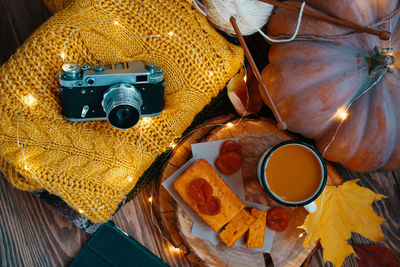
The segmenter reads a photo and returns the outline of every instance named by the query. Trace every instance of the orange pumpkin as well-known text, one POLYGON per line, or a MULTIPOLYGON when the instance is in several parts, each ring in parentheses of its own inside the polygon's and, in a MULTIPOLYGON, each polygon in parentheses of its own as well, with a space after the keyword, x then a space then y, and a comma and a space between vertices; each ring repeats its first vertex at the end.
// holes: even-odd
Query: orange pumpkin
MULTIPOLYGON (((400 1, 391 0, 307 0, 307 6, 333 16, 367 26, 373 24, 375 28, 391 31, 392 35, 390 41, 382 41, 373 35, 352 32, 346 28, 304 16, 301 25, 298 37, 294 42, 272 44, 269 54, 269 63, 263 71, 262 76, 277 107, 289 130, 299 133, 308 138, 315 139, 317 147, 326 159, 340 163, 346 168, 361 172, 370 171, 381 167, 391 170, 400 170, 400 18, 397 9, 400 1), (347 111, 348 117, 340 112, 347 111), (389 14, 393 15, 388 19, 389 14)), ((269 35, 277 37, 288 36, 293 33, 297 22, 298 13, 278 8, 271 17, 267 26, 269 35)))

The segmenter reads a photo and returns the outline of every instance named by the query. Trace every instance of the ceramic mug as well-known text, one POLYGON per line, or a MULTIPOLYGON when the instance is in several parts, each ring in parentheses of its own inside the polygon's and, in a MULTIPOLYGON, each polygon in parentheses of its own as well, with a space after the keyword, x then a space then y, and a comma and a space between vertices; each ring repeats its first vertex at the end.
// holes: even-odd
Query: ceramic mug
POLYGON ((317 207, 314 201, 323 191, 327 180, 327 170, 325 162, 319 152, 310 145, 304 142, 291 140, 280 143, 265 152, 260 159, 257 172, 260 184, 272 199, 281 204, 287 206, 303 206, 309 213, 317 211, 317 207))

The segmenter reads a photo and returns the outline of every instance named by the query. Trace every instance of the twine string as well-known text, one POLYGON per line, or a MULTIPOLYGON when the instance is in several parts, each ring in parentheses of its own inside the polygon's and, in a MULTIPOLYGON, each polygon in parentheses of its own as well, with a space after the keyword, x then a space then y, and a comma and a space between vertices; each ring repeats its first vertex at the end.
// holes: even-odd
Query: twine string
MULTIPOLYGON (((389 67, 386 67, 383 72, 379 75, 378 79, 372 83, 369 87, 360 94, 355 97, 348 105, 345 110, 347 113, 350 108, 352 104, 362 96, 373 88, 382 78, 387 71, 389 67)), ((333 135, 330 141, 324 149, 322 155, 324 157, 326 152, 329 148, 335 139, 338 132, 340 128, 343 124, 345 120, 341 120, 341 121, 338 126, 335 130, 333 135)), ((324 202, 325 190, 324 188, 323 198, 322 196, 321 203, 321 207, 318 215, 312 226, 301 234, 302 235, 309 232, 314 226, 317 222, 319 218, 324 202)), ((393 15, 393 11, 392 15, 388 16, 389 26, 389 31, 392 32, 392 24, 391 26, 392 21, 391 19, 393 15)), ((391 40, 392 36, 391 34, 388 41, 388 46, 390 50, 391 48, 391 40)), ((395 10, 396 14, 397 14, 400 9, 398 8, 395 10)))
MULTIPOLYGON (((246 15, 244 17, 239 8, 238 11, 239 15, 242 15, 243 20, 254 29, 258 31, 264 38, 271 42, 279 43, 284 42, 288 42, 293 41, 296 37, 298 33, 301 23, 302 17, 306 2, 304 1, 301 6, 298 17, 298 19, 294 34, 289 38, 287 39, 274 39, 270 37, 266 34, 258 27, 256 26, 246 19, 246 15)), ((211 0, 214 7, 218 13, 223 19, 229 23, 230 23, 230 19, 224 15, 216 3, 215 0, 211 0)), ((225 8, 231 12, 232 16, 234 16, 236 20, 237 19, 238 15, 236 11, 231 8, 222 0, 218 0, 225 8)), ((202 14, 203 12, 205 11, 201 10, 202 14)))
MULTIPOLYGON (((211 124, 200 127, 199 127, 189 132, 181 137, 176 144, 177 147, 183 140, 184 140, 189 136, 198 131, 205 128, 216 127, 227 126, 229 129, 229 126, 225 124, 211 124)), ((247 94, 247 102, 246 109, 242 116, 239 119, 237 123, 236 123, 232 125, 239 126, 244 117, 247 115, 247 111, 249 106, 249 97, 250 93, 249 89, 247 85, 247 81, 248 77, 247 73, 247 69, 244 63, 243 62, 243 66, 245 73, 245 83, 247 94)), ((153 225, 157 228, 161 235, 164 240, 166 240, 166 239, 159 226, 154 219, 153 212, 153 201, 150 201, 151 220, 152 220, 153 225)), ((162 165, 164 165, 166 161, 170 156, 173 151, 173 149, 171 149, 164 158, 162 162, 162 165)), ((154 200, 153 189, 153 183, 151 183, 151 192, 150 199, 154 200)))
MULTIPOLYGON (((345 111, 346 112, 348 112, 353 103, 366 93, 378 83, 387 71, 388 69, 388 67, 386 67, 384 71, 381 74, 378 79, 374 82, 364 91, 359 95, 356 97, 346 106, 345 111)), ((324 149, 322 155, 324 158, 325 154, 334 141, 339 131, 339 130, 345 121, 346 120, 340 120, 340 122, 339 124, 336 128, 332 137, 325 148, 324 149)))
MULTIPOLYGON (((159 34, 145 35, 132 35, 128 33, 124 32, 125 35, 131 39, 157 38, 170 37, 174 36, 175 37, 193 52, 200 63, 201 65, 207 69, 207 67, 203 61, 201 60, 199 55, 197 51, 178 35, 174 32, 163 33, 159 34)), ((68 36, 64 43, 61 55, 63 62, 66 63, 65 58, 66 57, 65 52, 66 46, 69 40, 75 32, 76 32, 85 26, 92 23, 97 22, 101 22, 117 26, 125 30, 126 30, 126 28, 122 26, 116 21, 112 22, 107 20, 103 20, 95 19, 81 24, 76 28, 71 31, 68 36)), ((210 70, 209 74, 212 75, 212 73, 210 70)))
MULTIPOLYGON (((259 29, 257 29, 258 31, 263 37, 272 42, 288 42, 293 40, 296 38, 301 23, 305 2, 303 2, 298 16, 298 21, 296 27, 295 32, 289 39, 283 40, 278 40, 270 38, 259 29)), ((317 217, 313 223, 309 228, 304 230, 299 236, 300 239, 304 234, 306 234, 315 226, 319 219, 323 208, 325 197, 326 188, 325 187, 322 194, 321 205, 319 209, 317 217)), ((371 85, 364 91, 350 102, 346 109, 346 113, 353 103, 377 84, 381 79, 386 72, 388 68, 386 68, 376 81, 371 85)), ((389 31, 392 32, 391 22, 391 18, 395 15, 400 11, 400 7, 399 7, 388 16, 379 22, 377 22, 381 24, 385 22, 385 20, 389 20, 389 31)), ((326 151, 335 139, 337 133, 344 121, 343 119, 339 125, 336 129, 334 134, 332 138, 327 146, 324 150, 323 155, 324 156, 326 151)), ((217 11, 225 20, 229 22, 229 19, 225 17, 216 5, 215 0, 212 0, 212 2, 217 11)), ((158 229, 163 238, 166 239, 160 228, 155 222, 152 214, 152 222, 158 229)), ((206 16, 205 12, 199 8, 197 4, 197 0, 193 0, 198 10, 206 16)), ((233 11, 220 0, 222 4, 232 12, 233 11)), ((389 41, 389 49, 391 46, 391 35, 389 41)), ((222 126, 221 124, 217 124, 213 126, 222 126)), ((151 190, 153 196, 153 184, 151 190)), ((239 119, 239 123, 243 117, 243 116, 239 119)), ((151 201, 151 211, 153 206, 151 201)), ((184 137, 177 143, 179 144, 184 137)), ((186 136, 191 133, 193 132, 189 132, 186 136)), ((249 25, 254 26, 250 24, 246 21, 249 25)), ((372 25, 368 26, 372 28, 372 25)), ((348 34, 342 36, 348 36, 348 34)), ((173 151, 170 151, 169 155, 173 151)), ((200 129, 204 127, 198 128, 200 129)))
POLYGON ((153 183, 151 185, 151 197, 152 201, 150 201, 151 220, 152 220, 153 225, 155 225, 159 232, 161 236, 164 240, 168 240, 167 239, 164 235, 159 225, 155 222, 153 214, 153 183))
MULTIPOLYGON (((307 35, 299 35, 297 36, 297 40, 302 41, 333 41, 333 40, 345 38, 351 36, 363 34, 363 32, 354 31, 350 31, 350 32, 343 34, 332 35, 328 36, 312 35, 311 34, 307 35)), ((389 21, 390 24, 391 19, 395 16, 400 12, 400 2, 394 11, 391 12, 386 16, 375 23, 366 26, 369 28, 374 28, 380 26, 385 23, 389 21)), ((275 35, 274 37, 279 39, 282 38, 287 38, 290 36, 286 34, 275 35)), ((389 32, 391 32, 392 33, 391 26, 389 32)), ((389 39, 390 41, 390 39, 392 35, 391 35, 389 39)))
MULTIPOLYGON (((360 94, 355 97, 347 106, 345 109, 345 112, 348 112, 353 103, 366 93, 372 89, 382 78, 387 71, 389 67, 387 66, 384 70, 379 76, 376 81, 375 81, 365 90, 360 94)), ((339 130, 345 121, 346 120, 341 120, 339 124, 335 130, 333 135, 331 139, 328 143, 326 147, 324 149, 322 155, 324 157, 327 151, 334 141, 339 131, 339 130)), ((389 30, 391 33, 392 29, 392 19, 391 19, 393 15, 389 16, 388 15, 389 26, 389 30)), ((388 42, 388 46, 389 50, 392 48, 391 44, 392 36, 392 34, 389 38, 388 42)), ((396 14, 400 9, 400 8, 396 8, 396 14)))
MULTIPOLYGON (((21 152, 24 161, 25 169, 34 176, 36 180, 40 182, 45 188, 59 196, 63 201, 64 199, 59 192, 59 191, 37 177, 35 173, 29 168, 23 146, 20 141, 20 134, 19 130, 22 113, 30 106, 26 103, 18 114, 17 121, 17 145, 21 152)), ((198 53, 190 45, 177 35, 174 33, 164 33, 166 34, 161 34, 137 36, 129 35, 128 36, 133 39, 140 38, 157 38, 171 36, 175 36, 178 40, 182 42, 194 52, 197 58, 204 67, 205 65, 201 60, 198 53)), ((272 42, 287 42, 291 41, 297 37, 297 39, 304 36, 297 36, 299 27, 300 27, 305 2, 303 2, 299 13, 297 26, 294 34, 289 39, 283 40, 276 40, 269 37, 263 33, 261 29, 257 29, 266 39, 272 42)), ((64 43, 61 56, 65 63, 65 51, 68 41, 72 36, 76 32, 84 26, 94 22, 102 22, 110 24, 119 25, 106 20, 91 20, 80 25, 69 33, 68 37, 64 43)), ((87 212, 96 212, 103 208, 113 200, 121 195, 124 191, 123 189, 121 193, 115 196, 96 209, 82 210, 66 202, 70 207, 82 213, 87 212)), ((376 81, 370 86, 365 91, 350 102, 346 109, 346 112, 355 101, 371 89, 379 82, 388 69, 386 68, 376 81)), ((198 130, 208 127, 216 127, 227 126, 224 124, 209 124, 191 131, 180 138, 177 144, 179 144, 188 136, 198 130)), ((140 124, 140 131, 138 143, 140 154, 140 161, 136 170, 138 172, 142 163, 143 155, 141 142, 142 134, 142 128, 143 120, 140 124)), ((400 8, 398 8, 385 18, 381 20, 379 25, 387 21, 389 21, 390 32, 392 27, 391 22, 391 18, 399 12, 400 8)), ((166 239, 157 223, 155 222, 153 214, 153 203, 151 200, 151 216, 152 222, 157 228, 163 239, 166 239)), ((324 202, 325 190, 324 190, 321 202, 321 206, 316 220, 310 228, 302 233, 307 233, 315 225, 319 218, 324 202)), ((40 92, 39 96, 54 82, 61 72, 58 72, 52 79, 40 92)), ((323 156, 335 138, 336 134, 343 123, 343 120, 337 128, 330 143, 328 145, 324 150, 323 156)), ((247 113, 249 101, 247 101, 246 111, 234 125, 238 126, 247 113)), ((173 150, 170 150, 165 157, 163 162, 165 162, 169 157, 173 150)), ((247 100, 249 100, 249 91, 246 82, 247 100)), ((153 195, 153 183, 151 189, 151 198, 153 195)), ((391 39, 389 39, 389 48, 391 43, 391 39)), ((225 19, 228 21, 230 20, 221 15, 225 19)), ((217 7, 216 7, 217 11, 221 14, 217 7)), ((215 5, 215 1, 212 0, 213 4, 215 5)), ((247 71, 245 65, 244 67, 247 74, 247 71)))
MULTIPOLYGON (((16 131, 17 135, 17 145, 21 152, 24 163, 25 170, 26 170, 34 176, 36 180, 40 182, 48 191, 52 192, 62 199, 69 206, 80 213, 97 212, 102 209, 113 200, 121 195, 125 192, 125 188, 118 194, 106 201, 95 209, 91 209, 83 210, 65 201, 61 194, 58 190, 54 188, 44 181, 38 178, 36 174, 29 168, 25 152, 21 143, 20 132, 20 128, 22 113, 31 105, 25 104, 18 114, 17 121, 17 127, 16 131)), ((179 36, 173 32, 168 33, 136 36, 134 35, 130 35, 125 33, 128 37, 132 39, 143 38, 152 38, 169 37, 174 36, 192 51, 195 53, 196 57, 200 62, 203 66, 207 68, 204 62, 200 58, 198 52, 179 36)), ((68 41, 73 35, 73 34, 81 29, 85 26, 89 24, 97 22, 101 22, 121 27, 124 29, 117 21, 112 22, 107 20, 101 20, 95 19, 83 23, 69 33, 63 45, 61 57, 64 63, 66 62, 66 54, 65 54, 68 41)), ((136 170, 137 174, 141 166, 142 161, 143 157, 142 144, 141 145, 143 119, 140 124, 140 130, 138 142, 138 146, 140 153, 140 161, 136 170)), ((56 79, 61 73, 61 71, 55 75, 50 82, 46 84, 44 88, 40 91, 39 96, 51 85, 53 84, 56 79)), ((131 182, 133 177, 128 177, 128 181, 131 182)), ((213 75, 212 71, 209 71, 209 75, 212 76, 213 75)), ((127 183, 127 187, 129 187, 131 183, 127 183)))
MULTIPOLYGON (((259 28, 251 24, 246 18, 247 17, 242 16, 244 21, 255 29, 266 39, 271 42, 277 42, 275 43, 284 42, 289 42, 294 40, 298 34, 302 19, 302 17, 305 5, 305 0, 302 4, 298 15, 298 19, 294 34, 287 39, 272 39, 267 35, 259 28)), ((375 27, 383 24, 389 21, 389 32, 392 32, 392 28, 391 21, 392 17, 398 14, 400 10, 400 2, 398 7, 392 12, 387 16, 378 21, 377 23, 369 25, 368 27, 375 27)), ((364 91, 350 102, 345 109, 345 112, 347 112, 353 103, 372 88, 379 82, 388 69, 387 67, 376 81, 371 85, 364 91)), ((328 144, 325 148, 322 154, 324 156, 326 152, 333 142, 339 130, 345 121, 343 119, 336 128, 332 137, 328 144)), ((339 36, 344 37, 354 33, 355 32, 351 32, 346 34, 334 36, 327 38, 326 37, 316 38, 316 36, 307 36, 307 38, 312 38, 309 40, 314 40, 327 41, 338 38, 339 36)), ((212 0, 213 5, 216 10, 221 17, 229 23, 229 18, 226 17, 219 8, 215 1, 216 0, 212 0)), ((221 0, 218 1, 233 14, 236 14, 236 12, 221 0)), ((391 42, 392 34, 389 39, 389 48, 391 48, 391 42)), ((200 9, 196 3, 196 7, 200 10, 200 9)), ((288 38, 288 35, 283 36, 288 38)), ((203 9, 201 11, 204 15, 203 9)), ((297 40, 303 40, 298 38, 297 38, 297 40)), ((198 2, 196 0, 193 2, 198 2)), ((237 11, 240 12, 240 9, 237 11)))
POLYGON ((316 224, 319 219, 321 213, 323 208, 324 201, 326 188, 324 188, 321 201, 321 205, 318 211, 317 217, 311 226, 311 227, 303 231, 299 236, 300 239, 303 235, 308 233, 316 224))

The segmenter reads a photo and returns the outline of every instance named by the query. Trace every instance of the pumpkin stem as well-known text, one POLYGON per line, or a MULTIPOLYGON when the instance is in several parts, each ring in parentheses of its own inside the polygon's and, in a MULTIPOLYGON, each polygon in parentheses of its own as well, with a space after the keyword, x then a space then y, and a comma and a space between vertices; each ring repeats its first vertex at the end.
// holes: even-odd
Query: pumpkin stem
POLYGON ((366 56, 369 66, 369 73, 370 75, 374 75, 381 72, 387 71, 391 73, 395 71, 394 65, 395 63, 395 59, 393 55, 393 49, 391 48, 381 48, 377 45, 373 50, 369 52, 366 56))

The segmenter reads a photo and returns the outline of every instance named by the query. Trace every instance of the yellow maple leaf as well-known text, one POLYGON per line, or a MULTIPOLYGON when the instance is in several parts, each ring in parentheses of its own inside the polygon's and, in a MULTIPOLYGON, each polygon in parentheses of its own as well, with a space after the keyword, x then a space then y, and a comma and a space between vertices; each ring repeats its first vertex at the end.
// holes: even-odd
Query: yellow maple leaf
POLYGON ((330 261, 336 266, 341 266, 345 258, 349 255, 355 252, 352 247, 348 242, 351 237, 351 232, 356 232, 373 241, 377 242, 385 240, 380 224, 386 220, 378 215, 373 211, 372 203, 385 197, 384 195, 378 194, 366 188, 359 186, 355 183, 359 180, 350 180, 339 186, 326 186, 322 209, 318 217, 319 210, 323 196, 322 194, 316 201, 318 208, 317 212, 308 214, 303 225, 299 227, 305 230, 310 229, 304 241, 303 245, 306 247, 319 240, 323 249, 323 258, 325 262, 330 261))

